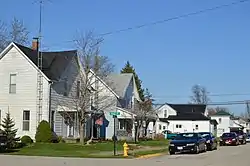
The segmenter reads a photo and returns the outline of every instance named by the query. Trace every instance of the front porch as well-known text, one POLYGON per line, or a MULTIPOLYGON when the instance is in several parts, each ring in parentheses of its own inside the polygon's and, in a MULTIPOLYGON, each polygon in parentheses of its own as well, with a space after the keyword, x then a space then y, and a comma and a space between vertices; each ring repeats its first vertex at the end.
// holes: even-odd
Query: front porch
MULTIPOLYGON (((114 120, 110 113, 111 112, 100 112, 98 113, 93 113, 88 116, 86 120, 85 129, 85 136, 86 140, 92 139, 95 140, 101 140, 112 139, 114 132, 114 120)), ((79 131, 79 123, 78 114, 76 111, 68 110, 69 111, 63 110, 58 110, 55 114, 55 111, 52 116, 53 129, 58 136, 62 136, 65 139, 79 139, 80 136, 79 131)), ((137 124, 136 114, 132 113, 129 111, 119 107, 117 107, 116 110, 119 114, 115 120, 116 121, 115 128, 116 135, 118 140, 134 140, 135 136, 135 133, 144 133, 145 125, 137 124), (139 126, 143 126, 137 132, 136 130, 139 126)), ((147 130, 145 135, 148 135, 147 130)))

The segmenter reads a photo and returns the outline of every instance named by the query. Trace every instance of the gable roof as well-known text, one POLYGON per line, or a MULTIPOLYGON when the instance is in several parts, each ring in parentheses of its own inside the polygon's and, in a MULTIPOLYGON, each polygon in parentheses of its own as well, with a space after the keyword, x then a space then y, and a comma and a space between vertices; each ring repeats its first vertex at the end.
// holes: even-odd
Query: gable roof
POLYGON ((120 74, 112 74, 108 76, 108 80, 111 81, 111 86, 113 87, 111 87, 120 97, 124 97, 128 86, 129 86, 129 82, 130 84, 132 77, 133 79, 133 74, 131 73, 124 73, 120 74))
POLYGON ((168 120, 209 120, 211 119, 204 115, 206 109, 206 105, 198 104, 166 104, 176 111, 176 115, 170 115, 168 118, 168 120))
POLYGON ((231 114, 225 111, 221 110, 219 111, 218 111, 215 113, 209 116, 231 116, 231 114))
POLYGON ((96 78, 109 90, 111 91, 109 92, 112 92, 117 98, 121 98, 120 97, 109 85, 108 86, 104 80, 103 80, 98 76, 96 74, 92 69, 90 69, 90 73, 92 73, 95 77, 96 78))
MULTIPOLYGON (((42 66, 42 71, 50 80, 54 80, 58 81, 68 65, 72 60, 73 58, 77 58, 77 51, 75 50, 71 50, 69 51, 48 52, 41 52, 43 57, 42 66)), ((38 52, 29 48, 16 43, 13 43, 35 64, 37 67, 38 65, 37 63, 38 59, 38 52)))
POLYGON ((107 80, 109 80, 111 88, 112 89, 122 98, 124 98, 126 94, 127 88, 128 88, 131 81, 131 80, 133 81, 134 91, 133 90, 135 98, 136 99, 139 101, 141 101, 140 97, 139 96, 136 84, 133 73, 121 73, 119 74, 112 74, 108 76, 107 75, 107 80))
POLYGON ((175 110, 177 111, 177 114, 188 113, 200 113, 204 114, 206 109, 206 105, 200 104, 167 104, 175 110))

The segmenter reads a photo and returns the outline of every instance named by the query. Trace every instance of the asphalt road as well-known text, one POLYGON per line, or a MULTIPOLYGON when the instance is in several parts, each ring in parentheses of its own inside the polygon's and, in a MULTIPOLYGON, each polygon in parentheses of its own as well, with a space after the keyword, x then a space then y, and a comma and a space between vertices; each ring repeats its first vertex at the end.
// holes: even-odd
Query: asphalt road
POLYGON ((246 144, 248 145, 243 145, 235 147, 220 147, 215 151, 203 153, 197 155, 189 154, 185 154, 169 156, 169 155, 147 159, 90 159, 68 158, 63 158, 41 157, 36 157, 14 156, 10 156, 0 155, 0 165, 7 166, 25 166, 29 165, 34 166, 77 166, 81 165, 92 166, 100 166, 111 165, 116 166, 114 165, 121 166, 153 166, 164 165, 164 166, 168 165, 179 166, 250 166, 250 144, 246 144))

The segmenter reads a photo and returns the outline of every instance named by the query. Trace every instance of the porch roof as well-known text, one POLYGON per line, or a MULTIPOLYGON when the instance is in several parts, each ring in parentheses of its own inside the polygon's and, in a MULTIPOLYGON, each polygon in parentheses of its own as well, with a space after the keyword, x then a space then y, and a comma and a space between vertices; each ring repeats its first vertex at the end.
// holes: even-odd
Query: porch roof
POLYGON ((70 108, 66 106, 62 106, 58 105, 56 109, 58 112, 65 112, 63 111, 70 112, 77 112, 77 110, 73 108, 70 108))
POLYGON ((136 116, 137 115, 129 111, 119 107, 116 107, 117 112, 121 113, 120 114, 120 115, 116 117, 119 119, 134 119, 136 116))

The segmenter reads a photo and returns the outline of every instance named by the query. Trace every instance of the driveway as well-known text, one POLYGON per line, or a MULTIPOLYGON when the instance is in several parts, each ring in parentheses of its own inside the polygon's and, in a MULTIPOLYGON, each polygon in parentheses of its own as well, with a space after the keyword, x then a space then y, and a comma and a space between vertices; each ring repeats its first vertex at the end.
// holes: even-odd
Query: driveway
POLYGON ((246 144, 248 145, 244 145, 236 147, 221 147, 216 151, 209 152, 196 155, 191 155, 187 154, 181 155, 175 155, 171 156, 167 155, 155 158, 147 159, 127 159, 129 160, 123 159, 90 159, 68 158, 63 158, 41 157, 36 157, 14 156, 8 156, 0 155, 0 164, 8 166, 25 166, 29 165, 40 166, 77 166, 81 165, 96 166, 110 165, 125 166, 150 166, 154 165, 155 166, 162 165, 167 166, 165 165, 181 166, 185 165, 186 166, 236 166, 234 165, 241 166, 249 166, 250 160, 249 154, 250 150, 250 144, 246 144))

